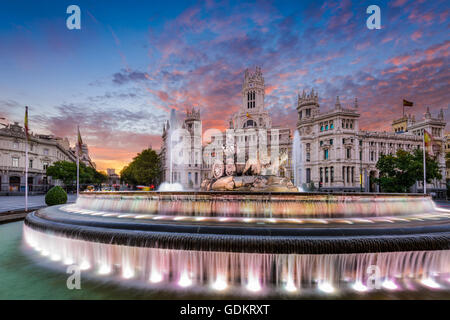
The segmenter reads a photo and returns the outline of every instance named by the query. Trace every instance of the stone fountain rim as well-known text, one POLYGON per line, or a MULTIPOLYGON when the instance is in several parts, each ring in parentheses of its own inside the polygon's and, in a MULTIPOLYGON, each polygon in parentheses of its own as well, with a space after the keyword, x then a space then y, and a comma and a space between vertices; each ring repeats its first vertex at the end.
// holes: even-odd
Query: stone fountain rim
POLYGON ((388 193, 366 192, 356 192, 352 193, 340 192, 281 192, 259 191, 92 191, 90 192, 80 192, 80 195, 87 195, 91 196, 98 195, 171 195, 243 195, 255 195, 259 196, 263 195, 290 196, 326 196, 324 195, 333 196, 339 196, 348 197, 355 196, 379 198, 384 197, 396 198, 400 197, 413 198, 427 198, 432 199, 432 196, 428 194, 416 193, 388 193))
POLYGON ((276 254, 341 254, 410 251, 450 250, 450 224, 413 228, 353 228, 317 229, 311 228, 295 229, 244 227, 208 226, 173 224, 160 224, 99 221, 92 219, 88 221, 63 219, 51 221, 39 215, 40 210, 58 210, 54 207, 34 211, 26 217, 25 222, 26 226, 41 232, 51 232, 57 235, 87 241, 130 246, 182 250, 276 254), (298 231, 293 235, 292 230, 298 231), (145 231, 141 228, 146 225, 145 231), (291 230, 289 235, 286 230, 291 230), (140 226, 140 230, 135 229, 140 226))

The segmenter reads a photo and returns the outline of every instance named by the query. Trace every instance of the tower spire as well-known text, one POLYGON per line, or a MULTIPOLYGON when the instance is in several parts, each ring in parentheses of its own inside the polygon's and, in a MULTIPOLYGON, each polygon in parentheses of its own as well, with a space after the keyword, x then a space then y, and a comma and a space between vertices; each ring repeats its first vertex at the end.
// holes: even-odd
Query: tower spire
POLYGON ((339 96, 337 96, 336 99, 335 107, 336 109, 340 109, 342 108, 339 98, 339 96))

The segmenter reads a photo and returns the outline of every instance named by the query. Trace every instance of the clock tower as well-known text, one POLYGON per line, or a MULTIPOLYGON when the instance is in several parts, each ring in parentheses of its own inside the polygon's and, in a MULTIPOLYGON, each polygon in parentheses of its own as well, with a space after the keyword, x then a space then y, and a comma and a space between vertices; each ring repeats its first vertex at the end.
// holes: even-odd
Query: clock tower
POLYGON ((256 72, 250 72, 247 68, 245 71, 244 80, 242 90, 242 104, 240 110, 233 116, 234 129, 252 128, 271 128, 271 120, 265 108, 264 102, 265 94, 265 85, 260 66, 256 68, 256 72))

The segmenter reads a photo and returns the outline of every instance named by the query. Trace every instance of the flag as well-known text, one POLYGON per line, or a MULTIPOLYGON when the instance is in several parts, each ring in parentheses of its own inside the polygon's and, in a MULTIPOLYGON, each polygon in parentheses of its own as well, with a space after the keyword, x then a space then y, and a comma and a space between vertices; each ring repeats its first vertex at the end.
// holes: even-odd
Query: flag
POLYGON ((28 117, 28 106, 24 107, 26 108, 25 113, 24 124, 26 136, 27 140, 29 136, 28 117))
POLYGON ((409 107, 413 107, 413 102, 408 101, 404 99, 403 100, 403 106, 406 107, 404 106, 409 107))
POLYGON ((432 147, 433 143, 433 136, 430 134, 425 130, 424 131, 424 142, 426 150, 430 155, 433 155, 433 151, 432 147))
POLYGON ((78 137, 77 141, 78 145, 78 155, 81 155, 82 149, 82 144, 83 144, 79 128, 78 126, 78 137))

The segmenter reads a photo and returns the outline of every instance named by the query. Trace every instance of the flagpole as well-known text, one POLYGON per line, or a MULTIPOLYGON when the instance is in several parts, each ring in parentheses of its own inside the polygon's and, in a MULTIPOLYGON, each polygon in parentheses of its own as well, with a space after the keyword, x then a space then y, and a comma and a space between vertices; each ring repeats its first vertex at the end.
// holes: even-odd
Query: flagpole
POLYGON ((424 194, 426 194, 426 157, 425 140, 425 131, 424 129, 423 136, 423 170, 424 174, 423 189, 424 194))
POLYGON ((26 134, 25 154, 25 211, 28 211, 28 162, 29 164, 28 155, 28 138, 26 134))
POLYGON ((26 106, 25 115, 25 134, 26 138, 25 149, 25 211, 28 211, 28 167, 29 163, 28 156, 28 106, 26 106))
POLYGON ((77 145, 77 199, 79 195, 79 148, 77 145))

